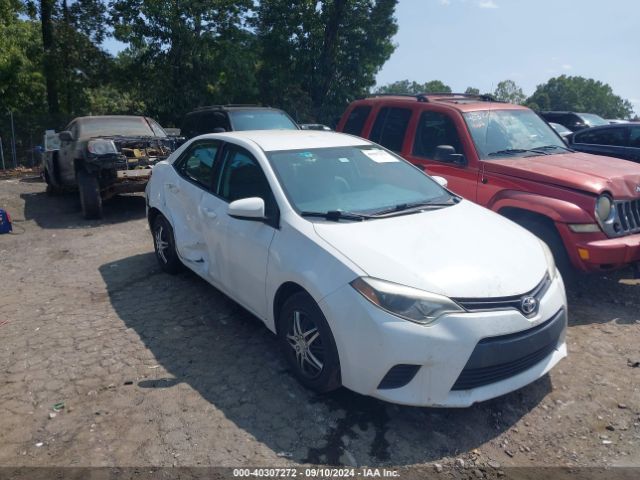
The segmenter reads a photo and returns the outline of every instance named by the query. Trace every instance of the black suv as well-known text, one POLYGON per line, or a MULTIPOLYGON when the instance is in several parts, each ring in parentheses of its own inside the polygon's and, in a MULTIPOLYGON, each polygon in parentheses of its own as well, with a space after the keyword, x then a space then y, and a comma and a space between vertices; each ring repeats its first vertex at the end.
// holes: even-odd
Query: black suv
POLYGON ((564 111, 544 111, 539 113, 546 121, 560 124, 575 132, 582 129, 609 124, 610 123, 598 115, 590 113, 580 113, 564 111))
POLYGON ((200 135, 208 133, 218 133, 228 131, 261 130, 283 129, 290 130, 298 130, 300 126, 285 112, 275 108, 252 105, 216 105, 212 106, 201 107, 185 115, 181 128, 181 134, 188 139, 200 135))
POLYGON ((580 151, 593 154, 617 157, 633 161, 640 162, 640 124, 632 123, 627 124, 618 124, 592 128, 573 134, 569 139, 569 144, 571 148, 580 151))

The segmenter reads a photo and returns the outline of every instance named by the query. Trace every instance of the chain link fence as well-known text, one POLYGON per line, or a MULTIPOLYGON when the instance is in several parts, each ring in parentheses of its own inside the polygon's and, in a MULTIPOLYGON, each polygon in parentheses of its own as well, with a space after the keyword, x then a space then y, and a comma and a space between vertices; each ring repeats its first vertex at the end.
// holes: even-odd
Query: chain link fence
POLYGON ((39 166, 42 157, 45 130, 61 131, 71 119, 68 115, 64 114, 53 115, 49 114, 27 114, 19 112, 2 112, 0 116, 0 170, 9 169, 20 167, 33 168, 39 166))

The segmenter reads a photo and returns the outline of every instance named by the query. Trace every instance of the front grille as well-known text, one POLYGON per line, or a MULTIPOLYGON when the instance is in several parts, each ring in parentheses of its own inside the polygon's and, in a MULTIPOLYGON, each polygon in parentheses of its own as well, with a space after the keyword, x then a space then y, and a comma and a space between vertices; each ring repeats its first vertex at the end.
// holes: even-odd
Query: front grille
POLYGON ((522 309, 522 299, 528 297, 532 297, 536 299, 538 306, 551 284, 551 279, 547 273, 539 284, 532 290, 522 295, 502 297, 484 298, 453 298, 453 300, 466 310, 470 312, 488 311, 514 309, 519 311, 528 317, 534 316, 537 312, 537 308, 533 311, 525 314, 522 309))
POLYGON ((532 367, 551 354, 557 346, 566 325, 567 319, 565 311, 561 309, 557 314, 547 321, 533 328, 517 333, 483 339, 476 346, 465 367, 453 386, 451 390, 468 390, 500 381, 518 374, 532 367))
POLYGON ((403 364, 399 364, 392 367, 378 385, 378 389, 391 389, 403 387, 409 383, 414 377, 420 367, 419 365, 403 364))
POLYGON ((640 232, 640 199, 635 200, 621 201, 615 202, 617 213, 617 217, 622 231, 616 233, 621 234, 631 234, 640 232))

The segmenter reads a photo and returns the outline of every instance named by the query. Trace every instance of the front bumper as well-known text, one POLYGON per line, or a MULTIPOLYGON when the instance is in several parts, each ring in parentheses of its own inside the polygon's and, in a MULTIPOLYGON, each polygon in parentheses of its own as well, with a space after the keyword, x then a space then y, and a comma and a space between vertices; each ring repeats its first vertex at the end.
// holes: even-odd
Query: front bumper
POLYGON ((640 262, 640 234, 634 234, 622 237, 607 239, 576 242, 576 249, 582 249, 583 253, 580 256, 580 250, 577 250, 578 259, 584 271, 600 271, 620 268, 640 262))
POLYGON ((561 277, 557 276, 540 302, 538 313, 529 320, 516 310, 467 313, 448 315, 427 327, 401 319, 374 306, 348 285, 324 298, 320 304, 334 335, 340 359, 342 382, 345 387, 362 394, 401 404, 421 406, 464 407, 505 394, 529 384, 544 375, 560 360, 566 356, 566 297, 561 277), (503 376, 491 383, 463 390, 456 384, 478 344, 484 339, 504 336, 532 329, 547 321, 564 309, 564 316, 560 334, 555 345, 530 367, 511 376, 503 376), (397 388, 380 388, 381 382, 392 368, 400 366, 418 366, 409 382, 397 388))

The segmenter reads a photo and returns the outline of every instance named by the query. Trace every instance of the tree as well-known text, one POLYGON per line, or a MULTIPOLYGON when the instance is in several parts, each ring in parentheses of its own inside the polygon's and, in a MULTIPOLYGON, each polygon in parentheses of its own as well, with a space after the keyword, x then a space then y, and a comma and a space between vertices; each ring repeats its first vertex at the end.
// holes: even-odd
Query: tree
POLYGON ((467 88, 464 93, 470 95, 480 95, 480 90, 477 88, 471 87, 467 87, 467 88))
POLYGON ((256 28, 261 60, 258 71, 261 98, 268 103, 282 106, 299 119, 320 121, 329 123, 342 112, 347 103, 357 97, 366 94, 375 83, 375 75, 394 50, 391 39, 398 29, 393 15, 398 0, 332 0, 291 2, 286 0, 261 1, 257 8, 256 28))
POLYGON ((41 69, 42 54, 40 46, 38 23, 20 18, 24 11, 21 4, 17 1, 7 0, 0 0, 0 118, 4 118, 6 110, 17 111, 40 111, 44 106, 45 84, 41 69))
POLYGON ((432 80, 421 84, 414 81, 402 80, 388 84, 377 89, 375 93, 392 94, 414 94, 412 95, 423 93, 451 93, 452 91, 450 87, 439 80, 432 80))
POLYGON ((110 5, 115 38, 129 44, 129 48, 117 59, 118 67, 123 73, 122 88, 134 92, 145 101, 150 113, 164 122, 173 122, 191 108, 208 103, 252 102, 256 96, 255 68, 256 62, 254 37, 245 27, 246 17, 252 4, 251 0, 234 1, 226 0, 215 0, 204 2, 197 0, 113 0, 110 5))
POLYGON ((521 104, 525 102, 526 96, 521 89, 514 81, 510 80, 505 80, 498 83, 496 88, 493 94, 494 98, 498 101, 511 103, 516 104, 521 104))
POLYGON ((529 106, 537 107, 542 110, 562 110, 595 113, 605 118, 630 118, 633 114, 633 106, 630 102, 614 94, 612 89, 609 85, 599 81, 578 76, 569 76, 564 75, 549 79, 545 84, 538 85, 532 96, 526 101, 529 106))

